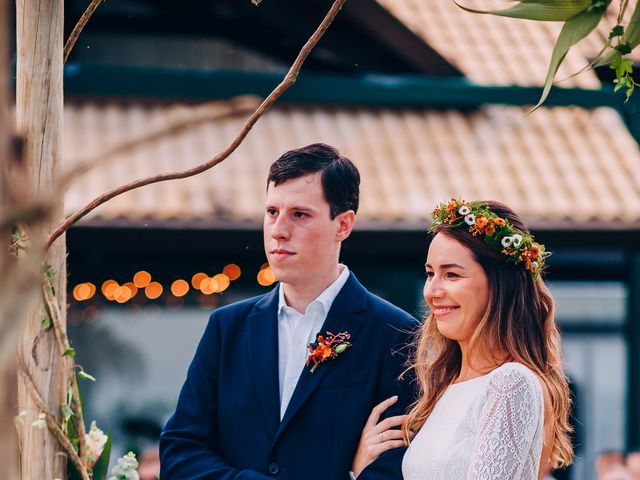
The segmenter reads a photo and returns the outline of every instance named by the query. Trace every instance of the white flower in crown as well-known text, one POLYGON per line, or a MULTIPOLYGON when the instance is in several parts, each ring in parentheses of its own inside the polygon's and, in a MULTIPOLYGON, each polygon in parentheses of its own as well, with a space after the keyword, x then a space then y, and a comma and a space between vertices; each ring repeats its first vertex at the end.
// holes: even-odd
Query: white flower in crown
POLYGON ((512 242, 513 247, 518 248, 522 242, 523 237, 522 236, 522 235, 515 233, 517 234, 512 235, 512 239, 513 243, 512 242))
POLYGON ((471 213, 471 209, 466 205, 464 205, 460 207, 458 211, 459 214, 465 216, 471 213))
POLYGON ((531 265, 533 270, 534 270, 534 271, 538 269, 539 263, 537 261, 533 261, 531 265))
POLYGON ((470 214, 465 215, 464 220, 469 226, 471 226, 475 225, 476 221, 476 219, 475 214, 470 213, 470 214))
POLYGON ((509 248, 512 244, 514 242, 514 238, 510 236, 505 236, 501 241, 502 247, 507 248, 509 248))

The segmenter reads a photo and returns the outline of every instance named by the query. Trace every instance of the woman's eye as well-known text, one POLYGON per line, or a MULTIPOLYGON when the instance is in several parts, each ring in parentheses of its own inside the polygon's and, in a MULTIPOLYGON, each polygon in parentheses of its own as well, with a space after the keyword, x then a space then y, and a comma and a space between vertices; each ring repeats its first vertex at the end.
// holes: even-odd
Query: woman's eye
POLYGON ((434 276, 434 272, 428 271, 426 273, 426 277, 428 278, 432 278, 434 276))
POLYGON ((447 278, 455 278, 459 277, 459 275, 453 272, 447 272, 446 275, 447 278))

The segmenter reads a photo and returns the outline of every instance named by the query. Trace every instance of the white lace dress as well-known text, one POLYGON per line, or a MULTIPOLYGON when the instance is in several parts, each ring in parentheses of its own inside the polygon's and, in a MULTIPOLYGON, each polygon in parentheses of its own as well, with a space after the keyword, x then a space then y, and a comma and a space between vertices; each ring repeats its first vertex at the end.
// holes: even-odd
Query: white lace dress
POLYGON ((402 470, 404 480, 537 480, 543 440, 544 405, 542 389, 538 379, 527 367, 517 363, 506 363, 486 375, 449 386, 435 407, 432 413, 411 443, 403 459, 402 470))

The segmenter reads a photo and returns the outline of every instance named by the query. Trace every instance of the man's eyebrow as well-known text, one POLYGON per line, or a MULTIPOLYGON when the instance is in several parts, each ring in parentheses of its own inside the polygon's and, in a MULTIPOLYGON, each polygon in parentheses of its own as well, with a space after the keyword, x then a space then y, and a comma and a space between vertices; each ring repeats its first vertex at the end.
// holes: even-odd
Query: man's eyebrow
MULTIPOLYGON (((455 263, 447 263, 449 264, 444 264, 440 265, 441 270, 442 269, 455 268, 463 269, 464 271, 464 267, 455 263)), ((425 266, 427 268, 434 268, 428 263, 426 263, 425 266)))

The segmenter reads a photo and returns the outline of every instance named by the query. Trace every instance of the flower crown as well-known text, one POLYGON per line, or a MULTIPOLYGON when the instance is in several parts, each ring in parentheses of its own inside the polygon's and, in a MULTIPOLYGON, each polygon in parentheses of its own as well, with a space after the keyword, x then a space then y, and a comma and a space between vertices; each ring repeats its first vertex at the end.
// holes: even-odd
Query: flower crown
POLYGON ((535 280, 544 267, 545 259, 551 253, 546 251, 544 245, 535 242, 533 236, 518 229, 511 225, 508 220, 502 218, 490 210, 486 204, 479 202, 469 202, 453 198, 449 203, 440 203, 432 213, 434 221, 429 228, 430 234, 441 224, 447 224, 458 227, 468 227, 468 231, 474 236, 484 235, 484 242, 492 248, 506 256, 506 260, 516 264, 523 263, 526 270, 531 271, 535 280))

